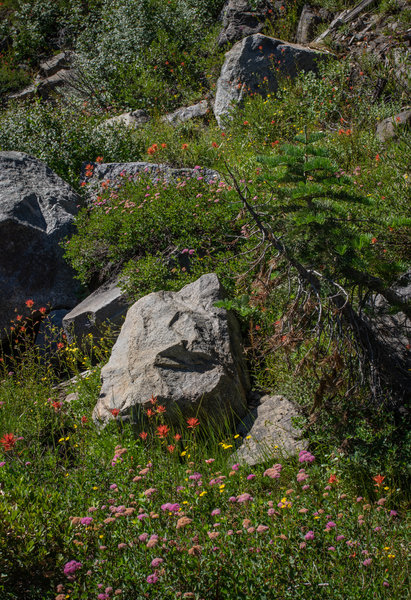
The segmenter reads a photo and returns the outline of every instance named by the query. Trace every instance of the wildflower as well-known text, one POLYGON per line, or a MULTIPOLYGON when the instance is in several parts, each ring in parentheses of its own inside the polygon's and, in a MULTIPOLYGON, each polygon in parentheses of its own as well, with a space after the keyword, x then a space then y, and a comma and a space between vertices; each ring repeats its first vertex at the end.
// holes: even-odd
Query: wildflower
POLYGON ((398 516, 398 515, 397 511, 393 510, 391 510, 389 514, 390 517, 394 517, 398 516))
POLYGON ((175 445, 168 445, 167 448, 168 452, 173 453, 175 449, 175 445))
POLYGON ((117 409, 113 408, 115 409, 109 409, 109 411, 115 419, 117 417, 120 411, 121 410, 117 409))
POLYGON ((162 143, 161 146, 163 149, 167 148, 167 144, 166 143, 162 143))
POLYGON ((213 458, 209 458, 211 459, 206 459, 205 462, 206 464, 210 464, 216 460, 213 458))
POLYGON ((181 438, 182 437, 181 434, 178 433, 174 435, 174 439, 177 441, 179 441, 181 438))
POLYGON ((151 565, 153 568, 157 568, 158 566, 164 562, 162 558, 154 558, 151 563, 151 565))
POLYGON ((81 419, 81 423, 84 424, 88 422, 88 420, 86 416, 82 416, 81 419))
POLYGON ((262 533, 268 530, 269 528, 268 526, 262 525, 258 525, 257 530, 256 528, 257 533, 262 533))
POLYGON ((82 517, 80 521, 82 525, 89 526, 93 522, 93 518, 91 517, 82 517))
POLYGON ((127 548, 127 544, 125 543, 119 543, 117 547, 119 548, 117 549, 123 549, 127 548))
POLYGON ((29 299, 25 301, 25 303, 28 308, 32 308, 34 304, 34 301, 31 299, 29 299))
POLYGON ((44 315, 46 313, 47 309, 44 307, 40 307, 39 310, 40 313, 44 315))
MULTIPOLYGON (((385 476, 380 475, 376 475, 378 476, 373 477, 373 480, 376 482, 375 485, 379 486, 377 487, 381 486, 381 485, 385 479, 385 476)), ((376 238, 373 238, 372 241, 372 243, 376 243, 373 240, 377 241, 376 240, 376 238)))
POLYGON ((215 509, 211 512, 211 516, 216 516, 221 514, 221 510, 217 508, 215 509))
POLYGON ((247 480, 251 480, 255 478, 257 476, 254 474, 250 474, 247 476, 247 480))
POLYGON ((64 567, 63 571, 66 576, 70 576, 75 574, 75 572, 83 566, 82 563, 74 560, 67 562, 64 567))
POLYGON ((236 499, 237 502, 242 503, 246 502, 254 500, 253 499, 253 498, 250 494, 246 493, 242 493, 244 494, 239 495, 236 499))
POLYGON ((188 148, 188 144, 187 143, 183 143, 182 146, 182 150, 186 150, 188 148))
POLYGON ((155 415, 155 413, 152 409, 148 408, 150 409, 147 409, 146 413, 149 418, 155 415))
POLYGON ((305 534, 304 538, 306 541, 310 541, 314 539, 315 536, 313 531, 311 530, 306 533, 308 534, 305 534))
POLYGON ((327 522, 326 527, 329 529, 336 527, 336 523, 332 521, 328 521, 330 522, 327 522))
POLYGON ((187 425, 189 429, 195 429, 199 424, 199 420, 196 418, 192 417, 187 420, 187 425))
POLYGON ((118 486, 116 486, 118 485, 114 483, 110 485, 109 488, 109 489, 114 490, 116 490, 118 486))
POLYGON ((140 433, 139 436, 142 440, 146 440, 148 435, 147 433, 143 431, 143 432, 140 433))
POLYGON ((330 484, 337 483, 338 481, 338 480, 335 474, 331 474, 328 480, 329 485, 330 484))
POLYGON ((153 584, 157 582, 158 580, 158 576, 154 573, 150 575, 146 578, 147 583, 153 584))
POLYGON ((156 435, 157 435, 161 438, 162 438, 166 437, 170 430, 168 426, 164 425, 159 425, 157 428, 157 430, 156 435))
POLYGON ((372 559, 370 558, 366 559, 365 559, 362 564, 365 566, 369 566, 372 562, 372 559))
POLYGON ((299 545, 300 550, 301 549, 305 549, 306 548, 306 544, 305 542, 301 542, 299 545))
POLYGON ((4 451, 8 451, 12 449, 15 445, 17 440, 13 433, 6 433, 0 440, 0 444, 2 444, 3 448, 4 451))
POLYGON ((189 555, 199 556, 201 553, 202 548, 198 545, 195 545, 189 549, 188 552, 189 555))
POLYGON ((98 156, 95 161, 95 162, 100 163, 104 162, 103 161, 103 157, 102 156, 98 156))
POLYGON ((165 413, 166 411, 166 407, 163 405, 159 405, 157 408, 157 413, 162 414, 160 413, 165 413))
POLYGON ((243 125, 249 125, 249 123, 246 119, 243 123, 243 125))
POLYGON ((311 463, 315 461, 315 456, 310 453, 310 452, 303 450, 299 452, 299 462, 301 463, 306 462, 311 463))
POLYGON ((192 522, 192 519, 189 518, 185 516, 184 516, 177 520, 177 529, 180 529, 188 525, 192 522))
POLYGON ((340 541, 344 539, 346 537, 343 535, 339 535, 336 537, 336 541, 340 541))

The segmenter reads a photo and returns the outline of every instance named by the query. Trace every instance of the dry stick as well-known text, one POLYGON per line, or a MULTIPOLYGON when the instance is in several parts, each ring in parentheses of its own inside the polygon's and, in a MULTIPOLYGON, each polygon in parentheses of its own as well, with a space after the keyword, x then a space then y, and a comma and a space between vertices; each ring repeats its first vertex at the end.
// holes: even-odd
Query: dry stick
MULTIPOLYGON (((327 281, 340 291, 336 294, 328 294, 328 298, 347 322, 360 346, 370 365, 371 387, 375 400, 382 392, 380 383, 381 379, 392 388, 398 390, 400 399, 406 396, 411 387, 410 376, 406 368, 391 357, 391 353, 386 344, 379 340, 371 328, 354 310, 348 299, 348 294, 344 288, 332 280, 327 281)), ((267 241, 276 249, 297 272, 303 281, 310 285, 314 292, 321 307, 320 291, 322 275, 315 271, 309 271, 298 261, 292 257, 284 245, 262 221, 259 215, 248 201, 231 169, 225 160, 225 167, 244 206, 250 214, 267 241)), ((381 294, 393 303, 404 307, 404 312, 409 316, 409 307, 398 294, 391 290, 385 289, 381 281, 377 278, 352 270, 355 280, 362 275, 360 282, 381 294)))

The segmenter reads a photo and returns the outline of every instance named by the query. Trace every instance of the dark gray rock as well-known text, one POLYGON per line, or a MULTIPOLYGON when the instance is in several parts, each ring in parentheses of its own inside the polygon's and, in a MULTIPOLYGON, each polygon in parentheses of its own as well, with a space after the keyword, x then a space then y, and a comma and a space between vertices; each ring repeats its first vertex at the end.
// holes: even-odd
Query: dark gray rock
POLYGON ((112 417, 109 409, 120 409, 120 418, 138 418, 139 408, 151 405, 149 399, 152 394, 157 397, 159 403, 166 406, 166 419, 173 420, 179 414, 189 417, 195 415, 217 424, 223 416, 232 417, 233 413, 239 417, 244 415, 246 408, 246 394, 249 388, 248 374, 243 356, 239 326, 234 316, 224 309, 215 307, 215 302, 223 298, 223 291, 216 274, 207 274, 176 292, 160 292, 152 293, 140 299, 128 310, 126 319, 114 347, 108 364, 104 366, 101 373, 102 383, 101 393, 93 414, 94 419, 103 424, 108 422, 112 417))
MULTIPOLYGON (((372 310, 370 315, 364 317, 379 341, 382 342, 390 356, 395 358, 397 365, 402 367, 404 372, 411 373, 411 320, 402 312, 394 309, 382 295, 377 295, 372 298, 371 306, 372 310)), ((411 270, 402 276, 392 288, 404 301, 411 302, 411 270)))
POLYGON ((271 396, 266 395, 261 398, 259 406, 250 412, 236 431, 245 438, 236 452, 234 458, 250 465, 261 463, 276 456, 294 455, 307 447, 307 441, 301 439, 301 431, 293 423, 293 419, 300 415, 298 407, 281 395, 271 396))
POLYGON ((248 37, 236 43, 230 51, 226 53, 226 58, 218 81, 214 109, 214 113, 220 126, 221 118, 228 113, 233 104, 238 104, 249 93, 265 94, 276 90, 278 86, 276 69, 284 76, 294 77, 301 71, 316 71, 318 62, 330 56, 326 53, 313 50, 299 45, 287 43, 280 40, 257 34, 248 37))
POLYGON ((61 336, 63 332, 63 318, 69 311, 66 309, 52 310, 41 322, 35 341, 35 343, 39 351, 42 356, 49 356, 55 354, 58 349, 57 345, 61 340, 61 336))
POLYGON ((76 292, 78 286, 73 278, 73 273, 63 259, 63 251, 59 244, 65 237, 73 232, 74 228, 73 224, 79 198, 72 188, 41 161, 24 153, 14 152, 0 152, 0 332, 7 328, 17 309, 23 315, 28 314, 24 304, 27 299, 32 299, 36 308, 43 306, 52 308, 71 308, 77 303, 76 292))
POLYGON ((253 34, 260 33, 264 26, 267 15, 267 2, 259 2, 255 11, 247 0, 228 0, 222 11, 222 29, 218 38, 218 45, 223 46, 227 44, 235 42, 253 34))
POLYGON ((63 326, 69 342, 75 340, 79 343, 85 342, 87 337, 98 338, 104 335, 107 340, 108 334, 108 327, 110 327, 110 333, 111 339, 116 339, 124 320, 129 304, 116 282, 110 282, 103 285, 85 299, 72 310, 66 314, 63 320, 63 326))
POLYGON ((377 137, 383 142, 396 137, 399 131, 403 130, 411 125, 411 108, 391 117, 389 117, 380 122, 377 127, 376 132, 377 137))
POLYGON ((59 53, 47 60, 40 63, 39 70, 39 74, 42 78, 46 78, 51 76, 55 74, 62 69, 68 69, 71 65, 74 57, 74 53, 70 51, 64 51, 59 53))
POLYGON ((37 95, 44 99, 48 99, 53 92, 61 92, 65 89, 70 90, 75 81, 76 75, 75 69, 62 69, 49 77, 42 79, 38 79, 31 85, 18 92, 9 95, 9 100, 24 100, 32 98, 37 95))
POLYGON ((333 14, 324 9, 320 9, 312 7, 309 5, 304 5, 298 24, 296 36, 296 43, 304 45, 310 43, 314 38, 316 29, 320 24, 330 22, 333 14))

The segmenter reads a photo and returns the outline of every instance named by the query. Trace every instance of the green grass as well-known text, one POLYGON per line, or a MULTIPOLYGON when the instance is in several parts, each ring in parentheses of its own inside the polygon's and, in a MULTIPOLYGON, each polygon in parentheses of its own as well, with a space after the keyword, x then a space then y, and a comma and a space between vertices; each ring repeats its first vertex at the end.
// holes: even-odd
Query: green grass
MULTIPOLYGON (((184 420, 173 429, 161 428, 166 415, 154 400, 144 436, 114 418, 102 432, 92 422, 91 413, 98 391, 98 368, 75 385, 79 396, 75 403, 52 404, 58 400, 47 373, 28 386, 27 370, 34 367, 26 362, 26 373, 3 370, 0 397, 1 468, 0 589, 5 600, 28 597, 34 600, 103 598, 99 594, 131 600, 137 597, 159 598, 249 598, 250 593, 261 598, 407 598, 406 493, 380 472, 365 469, 361 485, 352 477, 350 463, 340 454, 308 456, 307 462, 279 455, 256 467, 239 466, 232 454, 240 439, 228 431, 211 429, 205 422, 190 428, 184 420), (5 444, 5 433, 15 436, 10 445, 5 444), (283 466, 272 471, 273 463, 283 466)), ((82 358, 74 345, 63 352, 68 358, 67 369, 73 368, 72 355, 82 358)))

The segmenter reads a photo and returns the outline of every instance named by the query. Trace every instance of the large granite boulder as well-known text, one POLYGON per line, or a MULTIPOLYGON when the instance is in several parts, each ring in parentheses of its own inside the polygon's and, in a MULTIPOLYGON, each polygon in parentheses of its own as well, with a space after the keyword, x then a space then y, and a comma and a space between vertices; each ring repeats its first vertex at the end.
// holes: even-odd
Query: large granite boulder
POLYGON ((216 274, 207 274, 176 292, 163 291, 152 293, 138 300, 128 311, 123 327, 115 344, 108 364, 104 366, 101 373, 102 383, 101 393, 93 414, 94 419, 104 424, 113 418, 110 411, 117 408, 120 412, 118 418, 128 418, 138 421, 141 407, 150 406, 149 398, 154 395, 167 410, 166 417, 171 421, 179 414, 188 417, 198 415, 200 419, 216 422, 224 416, 243 416, 246 409, 246 393, 249 388, 249 380, 242 352, 241 338, 238 324, 233 315, 222 308, 217 308, 214 303, 223 298, 223 291, 216 274))
POLYGON ((249 93, 265 95, 269 92, 276 91, 278 87, 277 72, 284 76, 294 77, 301 71, 316 71, 318 62, 325 59, 329 54, 262 35, 258 34, 248 37, 236 43, 227 54, 218 80, 214 108, 214 113, 220 126, 222 117, 228 113, 233 104, 237 104, 249 93))
POLYGON ((72 308, 76 303, 76 291, 78 287, 73 278, 73 273, 64 260, 60 242, 74 230, 74 218, 79 198, 72 188, 41 161, 24 153, 14 152, 0 152, 0 333, 9 326, 11 320, 15 315, 15 308, 22 315, 28 314, 24 303, 28 299, 33 300, 35 307, 45 306, 51 309, 72 308))
POLYGON ((80 343, 84 342, 91 336, 92 340, 104 336, 106 340, 109 332, 111 339, 116 337, 124 320, 129 304, 116 282, 106 282, 63 317, 63 326, 69 342, 76 340, 80 343))
POLYGON ((307 447, 307 440, 301 439, 301 431, 294 423, 294 419, 298 418, 300 414, 297 406, 281 395, 270 396, 266 395, 261 398, 259 405, 252 410, 238 427, 237 432, 245 438, 235 454, 235 459, 250 465, 261 463, 278 455, 283 456, 290 456, 296 454, 307 447))

